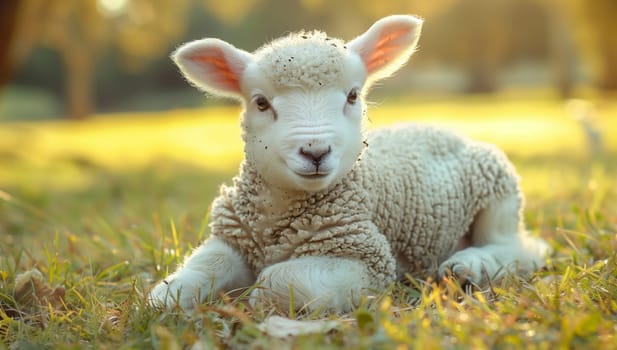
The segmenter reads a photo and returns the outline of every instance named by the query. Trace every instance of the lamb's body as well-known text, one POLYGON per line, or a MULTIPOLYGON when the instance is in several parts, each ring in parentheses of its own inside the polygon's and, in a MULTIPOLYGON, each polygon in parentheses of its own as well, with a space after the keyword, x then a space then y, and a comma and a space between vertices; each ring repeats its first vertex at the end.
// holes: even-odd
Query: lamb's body
POLYGON ((510 195, 518 195, 517 176, 501 152, 492 146, 477 143, 454 134, 434 127, 408 125, 394 129, 385 129, 370 133, 367 147, 360 160, 345 179, 328 189, 294 198, 282 211, 274 212, 263 206, 263 195, 268 192, 260 175, 245 165, 231 187, 223 187, 213 206, 212 234, 226 241, 244 256, 255 275, 272 264, 304 256, 324 256, 354 258, 366 262, 370 272, 372 286, 383 288, 396 279, 396 271, 409 273, 435 271, 439 264, 452 255, 461 239, 468 234, 475 215, 491 201, 510 195))
POLYGON ((224 186, 213 204, 211 216, 211 237, 188 257, 183 266, 153 289, 151 297, 154 304, 190 308, 209 294, 249 286, 258 281, 262 287, 252 291, 253 302, 265 296, 282 307, 296 307, 350 309, 368 289, 382 289, 405 273, 438 273, 439 277, 447 274, 476 283, 521 269, 530 270, 541 264, 547 248, 543 242, 528 237, 521 219, 522 196, 515 171, 503 154, 494 147, 478 143, 434 127, 408 126, 374 132, 365 139, 363 128, 365 105, 361 99, 371 83, 390 74, 401 66, 414 51, 422 22, 413 16, 392 16, 378 21, 366 33, 347 43, 329 38, 322 32, 290 34, 250 54, 214 38, 187 44, 177 51, 175 59, 188 79, 205 90, 242 99, 245 109, 242 119, 245 159, 232 186, 224 186))

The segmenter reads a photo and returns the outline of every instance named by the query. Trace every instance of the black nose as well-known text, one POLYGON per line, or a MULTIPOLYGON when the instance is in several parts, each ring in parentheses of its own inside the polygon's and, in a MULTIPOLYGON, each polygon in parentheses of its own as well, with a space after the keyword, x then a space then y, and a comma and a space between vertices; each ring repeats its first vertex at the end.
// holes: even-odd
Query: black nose
POLYGON ((329 146, 326 148, 318 148, 314 147, 308 148, 300 147, 300 153, 303 157, 312 162, 312 164, 318 167, 325 156, 331 152, 331 147, 329 146))

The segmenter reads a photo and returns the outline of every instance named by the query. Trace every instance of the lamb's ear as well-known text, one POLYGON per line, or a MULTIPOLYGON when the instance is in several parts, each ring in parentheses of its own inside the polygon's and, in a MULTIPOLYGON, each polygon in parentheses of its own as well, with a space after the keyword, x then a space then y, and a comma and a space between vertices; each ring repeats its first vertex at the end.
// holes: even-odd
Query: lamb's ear
POLYGON ((242 75, 247 65, 251 62, 253 58, 251 54, 245 51, 238 49, 226 42, 218 39, 208 38, 187 43, 182 46, 172 54, 172 58, 178 66, 185 77, 194 85, 202 90, 216 95, 240 98, 241 94, 241 88, 240 84, 242 75))
POLYGON ((369 83, 389 76, 401 67, 415 50, 420 34, 423 21, 417 17, 409 15, 393 15, 381 19, 376 22, 364 33, 351 41, 347 45, 348 48, 358 54, 366 67, 369 83))

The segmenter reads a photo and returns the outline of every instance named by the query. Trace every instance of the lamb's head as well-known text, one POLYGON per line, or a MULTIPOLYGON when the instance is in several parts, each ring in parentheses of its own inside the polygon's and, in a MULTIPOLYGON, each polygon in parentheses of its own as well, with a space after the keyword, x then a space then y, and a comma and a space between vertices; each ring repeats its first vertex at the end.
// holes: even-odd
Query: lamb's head
POLYGON ((351 170, 363 149, 363 117, 365 106, 362 98, 372 83, 391 74, 404 64, 415 49, 422 23, 416 16, 394 15, 379 20, 364 33, 348 43, 329 38, 322 32, 298 33, 292 34, 269 43, 251 54, 218 39, 204 39, 185 44, 174 53, 173 58, 189 81, 209 93, 236 98, 244 102, 242 124, 246 160, 270 185, 292 190, 319 191, 337 182, 351 170))

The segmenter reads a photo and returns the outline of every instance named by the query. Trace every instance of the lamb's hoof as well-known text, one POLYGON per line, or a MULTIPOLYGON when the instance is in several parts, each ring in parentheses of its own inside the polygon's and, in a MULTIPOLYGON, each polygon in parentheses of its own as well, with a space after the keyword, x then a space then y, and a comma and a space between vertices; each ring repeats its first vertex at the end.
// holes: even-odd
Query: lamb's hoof
POLYGON ((167 311, 181 310, 185 311, 189 311, 195 307, 196 303, 196 297, 188 290, 183 290, 183 287, 177 281, 171 280, 172 281, 164 280, 160 282, 149 292, 147 300, 150 307, 167 311))
POLYGON ((169 283, 167 281, 163 280, 151 289, 148 295, 147 301, 149 306, 156 309, 168 309, 172 307, 177 304, 177 300, 172 297, 172 293, 169 287, 169 283))
POLYGON ((438 272, 438 276, 440 280, 449 279, 455 279, 459 284, 465 290, 470 287, 475 286, 479 281, 479 276, 473 272, 471 268, 461 263, 453 263, 451 264, 444 264, 440 267, 438 272))

